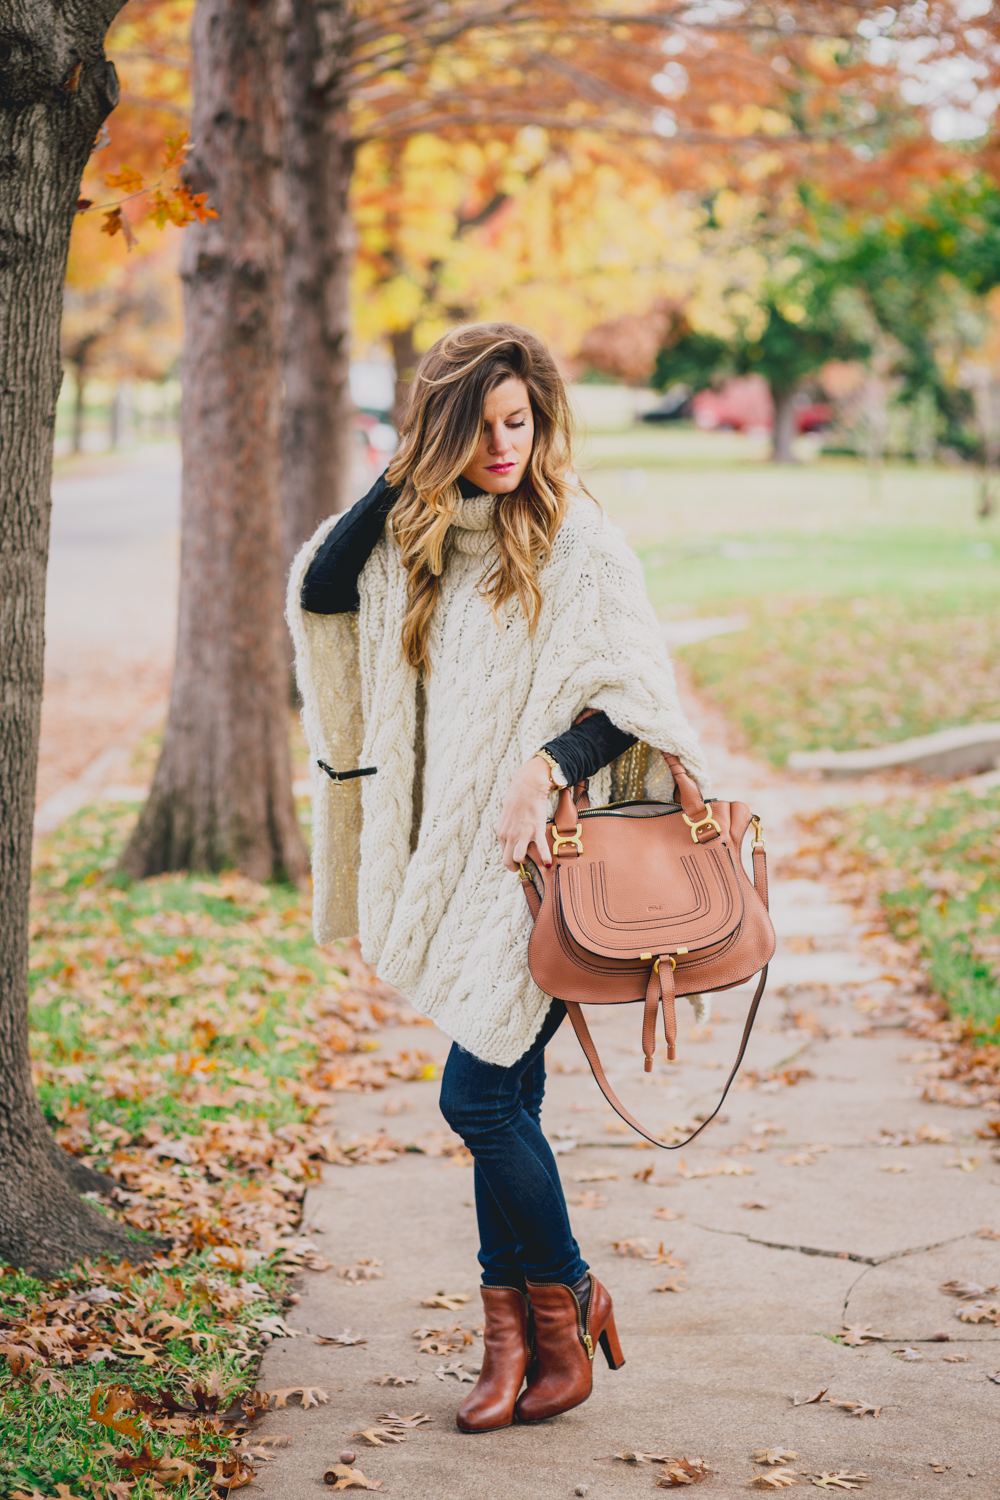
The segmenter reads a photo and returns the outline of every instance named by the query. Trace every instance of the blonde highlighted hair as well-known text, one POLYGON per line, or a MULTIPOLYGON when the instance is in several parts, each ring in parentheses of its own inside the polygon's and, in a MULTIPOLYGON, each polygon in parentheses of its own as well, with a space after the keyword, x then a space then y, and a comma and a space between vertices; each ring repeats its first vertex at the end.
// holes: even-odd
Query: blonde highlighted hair
POLYGON ((490 392, 507 379, 522 379, 528 391, 534 420, 534 437, 530 461, 518 489, 496 497, 493 518, 496 545, 480 587, 494 614, 505 601, 516 596, 533 631, 543 602, 536 575, 548 557, 569 503, 571 461, 569 408, 563 380, 549 351, 535 335, 515 324, 478 322, 449 331, 423 357, 414 375, 399 448, 386 474, 388 484, 402 487, 389 519, 407 573, 408 609, 401 632, 405 656, 415 669, 429 671, 428 631, 444 568, 447 531, 462 504, 457 480, 473 459, 482 434, 484 401, 490 392))

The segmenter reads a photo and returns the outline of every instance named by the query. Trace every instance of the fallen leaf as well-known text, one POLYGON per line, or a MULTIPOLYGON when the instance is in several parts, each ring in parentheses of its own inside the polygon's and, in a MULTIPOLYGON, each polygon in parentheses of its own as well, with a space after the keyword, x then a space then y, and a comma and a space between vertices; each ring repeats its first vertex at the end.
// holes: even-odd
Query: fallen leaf
POLYGON ((908 1346, 903 1348, 892 1350, 893 1355, 904 1361, 911 1362, 919 1361, 923 1360, 923 1353, 908 1346))
POLYGON ((959 1363, 968 1362, 970 1356, 963 1354, 957 1353, 953 1353, 942 1356, 942 1362, 955 1363, 959 1363))
POLYGON ((302 1408, 307 1409, 329 1400, 328 1393, 320 1388, 305 1386, 285 1388, 269 1393, 275 1397, 275 1410, 284 1408, 290 1398, 296 1395, 300 1395, 302 1408))
POLYGON ((443 1356, 459 1351, 473 1343, 473 1335, 458 1323, 444 1327, 423 1327, 413 1331, 413 1337, 419 1340, 419 1352, 443 1356))
POLYGON ((977 1157, 965 1157, 959 1156, 948 1161, 945 1165, 948 1167, 953 1167, 967 1173, 975 1171, 981 1163, 981 1158, 977 1157))
POLYGON ((999 1385, 1000 1385, 1000 1369, 992 1372, 986 1372, 986 1378, 990 1381, 999 1385))
POLYGON ((428 1298, 421 1299, 420 1304, 421 1306, 455 1312, 461 1310, 464 1305, 470 1301, 470 1294, 464 1293, 448 1293, 441 1291, 428 1298))
POLYGON ((999 1288, 995 1285, 985 1286, 971 1281, 951 1280, 940 1285, 940 1292, 964 1300, 979 1299, 997 1292, 999 1288))
POLYGON ((605 1195, 591 1191, 586 1191, 582 1193, 571 1195, 568 1200, 570 1205, 586 1210, 596 1210, 604 1208, 609 1201, 605 1195))
POLYGON ((673 1292, 678 1293, 684 1290, 678 1283, 685 1278, 682 1276, 670 1279, 652 1289, 654 1292, 661 1293, 673 1292))
POLYGON ((772 1465, 784 1465, 798 1457, 797 1452, 778 1447, 771 1449, 760 1449, 753 1452, 751 1458, 754 1463, 772 1465))
POLYGON ((387 1373, 374 1378, 372 1382, 381 1387, 389 1386, 398 1387, 404 1387, 409 1384, 414 1384, 418 1382, 419 1376, 408 1377, 395 1375, 387 1373))
POLYGON ((177 1457, 171 1456, 160 1456, 157 1461, 154 1471, 154 1476, 160 1483, 168 1485, 178 1484, 182 1482, 194 1483, 199 1477, 197 1471, 193 1465, 177 1457))
POLYGON ((866 1473, 852 1473, 843 1470, 830 1473, 824 1472, 813 1478, 812 1482, 816 1487, 820 1487, 825 1489, 838 1488, 847 1490, 860 1488, 862 1484, 868 1477, 866 1473))
POLYGON ((793 1486, 798 1482, 797 1471, 785 1467, 768 1472, 759 1472, 751 1482, 751 1488, 763 1490, 777 1490, 781 1488, 793 1486))
POLYGON ((142 1434, 140 1429, 132 1418, 119 1415, 122 1411, 134 1409, 134 1401, 131 1392, 121 1387, 112 1387, 105 1390, 98 1387, 90 1393, 89 1410, 89 1419, 136 1441, 142 1441, 142 1434), (100 1410, 100 1401, 107 1398, 104 1408, 100 1410))
POLYGON ((372 1427, 362 1430, 353 1435, 365 1438, 368 1443, 377 1447, 385 1446, 386 1443, 401 1443, 406 1441, 405 1434, 392 1432, 381 1427, 372 1427))
POLYGON ((384 1265, 384 1261, 362 1257, 354 1265, 338 1268, 338 1276, 350 1283, 355 1284, 383 1278, 385 1273, 379 1268, 384 1265))
POLYGON ((986 1240, 1000 1240, 1000 1230, 997 1230, 990 1226, 984 1226, 975 1232, 978 1238, 986 1240))
POLYGON ((966 1304, 956 1309, 955 1316, 965 1322, 977 1323, 988 1321, 1000 1326, 1000 1302, 976 1302, 966 1303, 966 1304))
POLYGON ((618 1180, 619 1173, 612 1169, 599 1169, 588 1171, 578 1171, 573 1173, 573 1181, 581 1183, 618 1180))
POLYGON ((683 1217, 683 1215, 667 1207, 663 1207, 654 1211, 653 1217, 657 1219, 668 1221, 674 1221, 683 1217))
POLYGON ((378 1418, 379 1422, 399 1429, 414 1429, 432 1422, 433 1418, 422 1412, 416 1412, 405 1418, 394 1412, 382 1413, 378 1418))
POLYGON ((822 1402, 827 1393, 828 1388, 824 1388, 815 1395, 804 1399, 800 1401, 797 1397, 793 1395, 792 1404, 794 1407, 803 1406, 809 1404, 816 1404, 822 1402))
POLYGON ((352 1487, 356 1487, 368 1490, 378 1490, 381 1486, 382 1480, 369 1480, 361 1471, 343 1464, 339 1463, 331 1466, 324 1474, 324 1482, 336 1489, 343 1490, 352 1487))
POLYGON ((713 1472, 706 1467, 703 1459, 699 1457, 695 1459, 683 1458, 669 1462, 656 1479, 656 1487, 677 1487, 702 1482, 713 1472))
POLYGON ((926 1143, 951 1144, 953 1139, 952 1133, 949 1129, 928 1124, 922 1124, 916 1132, 916 1138, 919 1142, 926 1143))
POLYGON ((658 1463, 667 1463, 671 1462, 670 1456, 665 1454, 657 1454, 626 1450, 613 1455, 616 1459, 633 1464, 658 1463))
POLYGON ((840 1341, 847 1347, 859 1347, 868 1342, 880 1340, 884 1335, 873 1332, 869 1325, 849 1325, 843 1324, 844 1331, 840 1337, 840 1341))
POLYGON ((771 1206, 769 1202, 760 1200, 748 1200, 743 1202, 741 1206, 745 1209, 750 1210, 767 1210, 771 1206))
POLYGON ((443 1381, 447 1375, 454 1375, 459 1382, 475 1382, 476 1375, 465 1369, 461 1362, 439 1366, 434 1372, 437 1378, 443 1381))
POLYGON ((844 1409, 851 1415, 861 1418, 868 1414, 877 1419, 881 1412, 882 1407, 860 1400, 843 1400, 828 1398, 828 1404, 844 1409))
POLYGON ((354 1334, 349 1330, 345 1330, 339 1335, 316 1335, 315 1340, 318 1344, 351 1347, 365 1344, 368 1341, 366 1337, 354 1334))

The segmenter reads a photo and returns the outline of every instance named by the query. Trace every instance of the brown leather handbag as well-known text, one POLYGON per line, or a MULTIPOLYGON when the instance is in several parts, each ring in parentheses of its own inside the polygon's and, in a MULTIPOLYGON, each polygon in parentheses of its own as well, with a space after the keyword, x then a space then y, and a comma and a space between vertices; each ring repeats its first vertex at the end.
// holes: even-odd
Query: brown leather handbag
POLYGON ((670 1148, 687 1145, 717 1114, 741 1063, 766 982, 776 937, 768 914, 766 861, 760 819, 742 802, 704 801, 696 784, 675 756, 663 755, 674 776, 676 803, 633 800, 591 809, 584 788, 564 789, 546 833, 553 862, 549 868, 529 855, 519 872, 534 924, 528 951, 529 970, 542 992, 562 999, 596 1080, 610 1104, 624 1120, 654 1145, 665 1145, 635 1120, 610 1088, 580 1005, 644 1002, 642 1041, 646 1072, 651 1071, 658 1013, 662 1010, 669 1059, 676 1053, 675 997, 737 987, 760 972, 737 1057, 716 1109, 690 1136, 670 1148), (755 831, 752 853, 753 882, 747 877, 739 852, 751 823, 755 831))

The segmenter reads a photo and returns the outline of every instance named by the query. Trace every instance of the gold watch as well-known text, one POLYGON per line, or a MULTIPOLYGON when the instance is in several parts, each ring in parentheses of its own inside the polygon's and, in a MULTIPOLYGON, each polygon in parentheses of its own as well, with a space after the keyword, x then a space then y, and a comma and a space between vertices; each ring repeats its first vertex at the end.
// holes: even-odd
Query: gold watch
POLYGON ((543 748, 535 752, 536 757, 541 758, 549 766, 550 789, 560 791, 568 786, 568 780, 559 764, 547 750, 543 748))

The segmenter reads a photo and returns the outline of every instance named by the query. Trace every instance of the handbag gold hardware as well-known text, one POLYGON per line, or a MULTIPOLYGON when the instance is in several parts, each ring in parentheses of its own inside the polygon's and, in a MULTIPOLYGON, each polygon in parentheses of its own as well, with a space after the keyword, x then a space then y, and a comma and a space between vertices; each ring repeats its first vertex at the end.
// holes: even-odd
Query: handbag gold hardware
POLYGON ((710 827, 714 829, 717 834, 721 834, 722 830, 718 822, 712 815, 712 804, 706 802, 705 807, 707 816, 695 820, 688 817, 686 813, 682 812, 681 816, 690 829, 693 842, 700 843, 699 834, 702 829, 710 827))
POLYGON ((584 853, 582 841, 582 824, 578 822, 576 826, 576 832, 572 835, 562 835, 557 829, 553 828, 553 854, 558 855, 563 847, 574 846, 580 855, 584 853))

